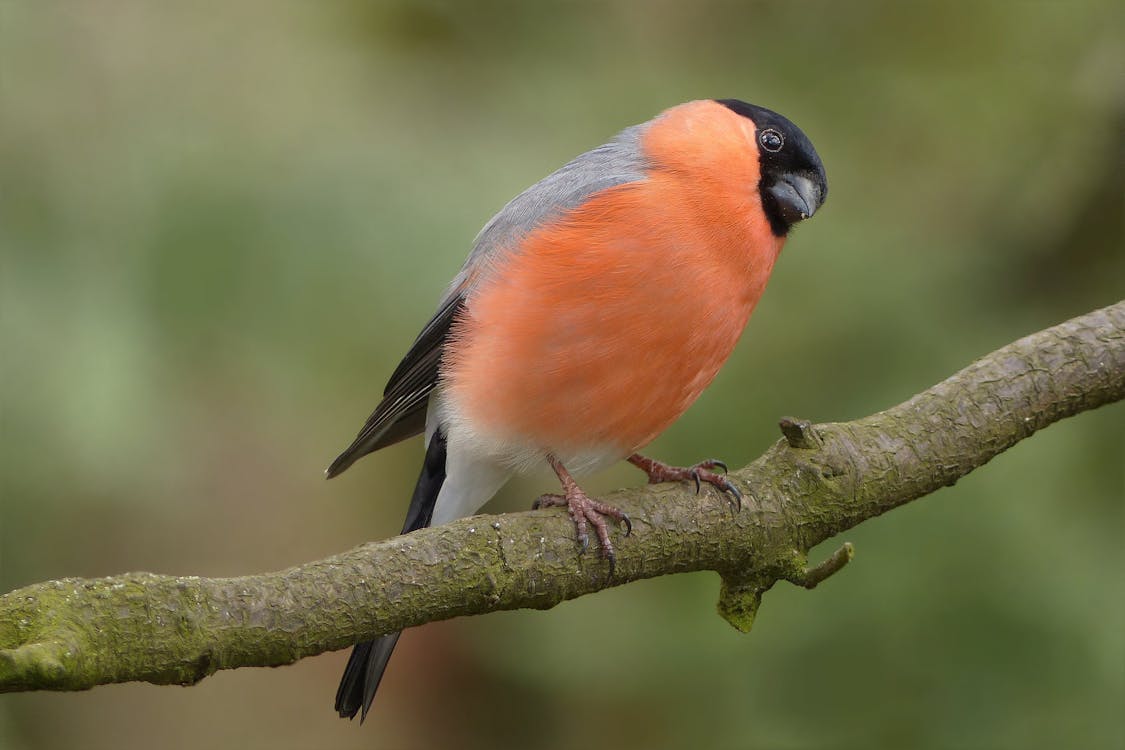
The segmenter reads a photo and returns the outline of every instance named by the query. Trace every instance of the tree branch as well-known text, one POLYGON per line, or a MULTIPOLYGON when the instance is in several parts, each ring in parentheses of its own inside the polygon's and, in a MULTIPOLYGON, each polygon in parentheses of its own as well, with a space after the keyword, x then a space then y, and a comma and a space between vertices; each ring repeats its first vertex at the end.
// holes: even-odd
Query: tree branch
POLYGON ((556 510, 476 517, 357 548, 333 557, 272 574, 216 579, 137 573, 98 579, 66 579, 32 585, 0 596, 0 692, 41 689, 73 690, 122 681, 192 684, 219 669, 281 665, 378 635, 435 620, 516 608, 549 608, 562 601, 635 580, 686 571, 715 570, 723 577, 719 610, 736 628, 749 630, 763 593, 780 579, 811 588, 844 566, 852 554, 848 544, 818 566, 807 567, 807 550, 842 531, 950 484, 1026 437, 1062 418, 1125 398, 1125 301, 1014 342, 896 407, 853 422, 815 425, 789 418, 781 422, 785 437, 750 465, 730 475, 746 498, 742 512, 732 516, 725 499, 709 489, 697 496, 689 486, 653 486, 616 492, 607 499, 630 514, 635 533, 617 540, 617 574, 610 580, 606 562, 594 554, 579 555, 570 519, 556 510))

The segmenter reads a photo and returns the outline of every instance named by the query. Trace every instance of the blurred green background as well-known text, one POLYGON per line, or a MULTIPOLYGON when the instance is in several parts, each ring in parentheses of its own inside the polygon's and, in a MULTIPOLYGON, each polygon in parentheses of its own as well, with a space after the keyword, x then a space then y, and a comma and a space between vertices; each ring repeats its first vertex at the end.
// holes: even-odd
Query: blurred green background
MULTIPOLYGON (((320 472, 354 434, 487 218, 517 191, 624 127, 685 99, 735 96, 782 111, 809 133, 826 163, 832 190, 824 211, 794 233, 743 341, 712 389, 650 452, 675 463, 716 455, 741 466, 776 439, 779 415, 845 421, 895 404, 1008 341, 1122 298, 1125 282, 1122 210, 1125 118, 1125 12, 1119 2, 729 3, 299 2, 181 3, 0 1, 0 302, 2 314, 0 589, 56 577, 141 570, 212 576, 275 570, 397 532, 421 456, 417 440, 377 454, 329 484, 320 472)), ((738 635, 715 615, 716 575, 675 576, 600 593, 545 612, 519 612, 424 626, 404 636, 367 725, 338 720, 331 703, 346 653, 311 658, 289 668, 225 671, 190 689, 118 684, 83 693, 0 696, 0 748, 31 748, 815 747, 928 748, 1122 747, 1125 670, 1123 408, 1120 404, 1051 427, 951 488, 848 532, 857 560, 814 594, 781 585, 768 595, 753 634, 738 635)), ((489 509, 523 509, 545 485, 512 484, 489 509)), ((640 482, 638 472, 622 466, 588 483, 597 492, 640 482)))

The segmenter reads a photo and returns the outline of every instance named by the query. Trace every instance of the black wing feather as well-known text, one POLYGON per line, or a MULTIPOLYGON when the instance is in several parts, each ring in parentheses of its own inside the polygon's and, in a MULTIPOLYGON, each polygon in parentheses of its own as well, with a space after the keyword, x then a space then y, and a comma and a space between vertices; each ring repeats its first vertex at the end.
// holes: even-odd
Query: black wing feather
POLYGON ((368 419, 351 445, 332 462, 326 473, 329 479, 341 473, 357 460, 367 454, 423 432, 425 428, 425 416, 430 394, 437 384, 443 348, 453 323, 465 303, 462 294, 455 294, 448 299, 426 325, 390 378, 384 391, 384 397, 368 419))

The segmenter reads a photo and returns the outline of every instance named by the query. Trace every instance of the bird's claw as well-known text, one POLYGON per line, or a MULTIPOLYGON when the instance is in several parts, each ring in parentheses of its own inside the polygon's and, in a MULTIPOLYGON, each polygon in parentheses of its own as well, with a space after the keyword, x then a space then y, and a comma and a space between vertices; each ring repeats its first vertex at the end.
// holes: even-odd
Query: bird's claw
POLYGON ((742 493, 728 478, 712 470, 719 469, 724 474, 729 471, 725 462, 715 459, 704 460, 686 468, 673 467, 653 459, 635 454, 628 460, 645 472, 652 483, 690 480, 694 482, 696 494, 700 494, 703 481, 710 484, 725 494, 729 495, 731 503, 735 512, 740 511, 742 504, 742 493))
POLYGON ((725 493, 729 493, 731 497, 730 501, 733 507, 735 512, 741 512, 743 496, 742 493, 730 480, 723 477, 721 490, 725 493))
POLYGON ((588 526, 593 524, 602 554, 609 562, 611 578, 615 571, 616 561, 615 550, 609 535, 609 528, 605 518, 607 516, 624 524, 626 529, 625 537, 631 535, 633 527, 630 517, 625 513, 617 508, 589 498, 583 491, 575 487, 574 491, 565 495, 552 493, 543 495, 534 501, 532 508, 536 510, 549 507, 566 506, 569 514, 576 527, 576 538, 582 553, 586 553, 590 544, 588 526))

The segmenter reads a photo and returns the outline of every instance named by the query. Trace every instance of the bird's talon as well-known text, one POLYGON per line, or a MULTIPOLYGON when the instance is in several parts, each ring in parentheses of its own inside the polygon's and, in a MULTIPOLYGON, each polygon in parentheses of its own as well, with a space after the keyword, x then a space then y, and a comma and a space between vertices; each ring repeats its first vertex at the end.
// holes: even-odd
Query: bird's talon
POLYGON ((742 494, 728 478, 711 470, 719 468, 724 474, 729 472, 727 464, 719 459, 708 459, 686 468, 673 467, 638 454, 633 454, 627 460, 648 474, 650 483, 692 480, 695 484, 696 495, 700 493, 702 483, 706 482, 725 494, 729 494, 736 511, 741 511, 742 494))
POLYGON ((743 496, 740 490, 732 483, 728 480, 725 480, 723 489, 732 496, 731 501, 732 506, 734 506, 735 512, 741 512, 743 496))
POLYGON ((610 563, 610 576, 614 572, 616 564, 615 552, 611 539, 607 517, 626 524, 626 536, 632 533, 632 523, 628 515, 619 509, 591 498, 583 492, 557 458, 549 455, 547 459, 563 484, 564 494, 549 493, 540 497, 538 506, 559 505, 566 506, 571 519, 575 526, 576 536, 583 554, 587 552, 589 547, 589 526, 592 525, 602 554, 610 563))

